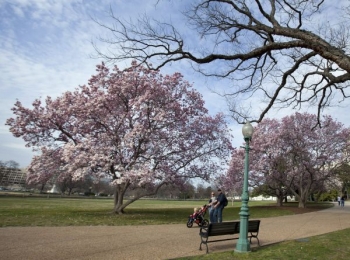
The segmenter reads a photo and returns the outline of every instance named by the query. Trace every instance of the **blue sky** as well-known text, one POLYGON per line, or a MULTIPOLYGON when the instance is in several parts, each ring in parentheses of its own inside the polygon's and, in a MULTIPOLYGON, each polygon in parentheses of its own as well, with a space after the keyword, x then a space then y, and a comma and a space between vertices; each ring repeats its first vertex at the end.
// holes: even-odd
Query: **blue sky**
MULTIPOLYGON (((91 57, 96 53, 91 43, 93 41, 98 44, 97 38, 107 33, 90 18, 93 17, 102 22, 109 22, 107 13, 111 5, 116 16, 127 19, 134 19, 144 13, 161 18, 169 19, 175 23, 185 23, 177 9, 191 2, 187 0, 167 1, 161 1, 155 6, 156 0, 116 0, 112 1, 102 0, 0 0, 0 105, 1 109, 0 120, 0 161, 15 160, 23 167, 28 166, 33 154, 30 148, 24 148, 25 143, 21 139, 13 137, 5 125, 6 119, 12 116, 11 108, 17 99, 28 108, 36 98, 55 97, 68 90, 73 90, 80 85, 86 84, 91 75, 95 74, 95 66, 102 61, 91 57)), ((161 71, 166 74, 178 71, 184 74, 186 80, 193 83, 195 88, 201 92, 206 102, 206 106, 211 113, 221 112, 227 112, 227 107, 224 101, 217 95, 209 91, 208 86, 216 88, 224 87, 225 81, 220 81, 207 80, 192 71, 187 63, 173 64, 161 71)), ((329 110, 332 115, 347 126, 350 119, 344 103, 345 108, 329 110)), ((242 143, 241 126, 229 121, 234 137, 234 146, 238 146, 242 143)), ((272 111, 269 115, 270 117, 286 115, 288 111, 272 111)), ((123 62, 117 65, 123 67, 130 63, 123 62)), ((203 42, 199 43, 194 42, 191 44, 204 44, 203 42)))

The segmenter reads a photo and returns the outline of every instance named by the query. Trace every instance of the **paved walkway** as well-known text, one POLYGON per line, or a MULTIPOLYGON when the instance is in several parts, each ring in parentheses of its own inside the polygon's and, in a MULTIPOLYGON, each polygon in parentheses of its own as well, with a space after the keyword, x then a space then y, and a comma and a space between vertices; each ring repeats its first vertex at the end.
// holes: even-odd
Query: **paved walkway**
MULTIPOLYGON (((5 260, 40 260, 44 259, 67 260, 101 260, 130 259, 134 260, 161 259, 170 259, 181 257, 205 254, 205 250, 201 251, 198 250, 200 242, 198 227, 187 228, 184 218, 184 224, 144 226, 118 226, 114 227, 106 226, 70 227, 18 227, 0 228, 0 259, 5 260)), ((296 215, 261 219, 261 223, 259 237, 261 245, 266 245, 278 242, 309 237, 347 228, 350 228, 350 205, 340 208, 337 204, 332 208, 316 212, 296 215)), ((210 252, 234 250, 237 240, 210 244, 209 248, 210 252)), ((258 246, 254 240, 252 247, 258 246)))

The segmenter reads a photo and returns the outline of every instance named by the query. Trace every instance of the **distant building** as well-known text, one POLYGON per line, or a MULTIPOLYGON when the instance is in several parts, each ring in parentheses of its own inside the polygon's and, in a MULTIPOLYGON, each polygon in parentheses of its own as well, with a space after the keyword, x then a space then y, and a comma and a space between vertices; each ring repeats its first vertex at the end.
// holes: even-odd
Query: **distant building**
POLYGON ((13 187, 24 187, 26 183, 26 173, 20 169, 14 168, 1 167, 0 172, 0 186, 13 187))

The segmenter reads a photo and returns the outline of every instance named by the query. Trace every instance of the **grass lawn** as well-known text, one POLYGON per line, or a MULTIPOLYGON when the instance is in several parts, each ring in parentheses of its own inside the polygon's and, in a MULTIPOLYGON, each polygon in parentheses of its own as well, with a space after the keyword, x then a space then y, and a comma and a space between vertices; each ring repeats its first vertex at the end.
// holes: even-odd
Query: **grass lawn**
MULTIPOLYGON (((188 216, 192 213, 194 207, 198 207, 203 205, 208 201, 194 201, 138 200, 127 207, 124 215, 117 215, 112 213, 113 205, 113 200, 109 198, 89 198, 83 197, 79 198, 41 197, 29 197, 31 196, 20 197, 0 196, 0 227, 13 226, 65 226, 104 225, 116 226, 123 225, 175 224, 181 223, 186 224, 188 216)), ((259 202, 249 201, 250 211, 250 218, 262 218, 294 214, 315 210, 329 206, 333 204, 312 204, 309 208, 304 209, 300 212, 295 203, 288 203, 287 206, 281 208, 274 206, 274 202, 266 201, 259 202)), ((239 219, 240 202, 235 202, 229 204, 224 210, 223 216, 226 221, 239 219)))

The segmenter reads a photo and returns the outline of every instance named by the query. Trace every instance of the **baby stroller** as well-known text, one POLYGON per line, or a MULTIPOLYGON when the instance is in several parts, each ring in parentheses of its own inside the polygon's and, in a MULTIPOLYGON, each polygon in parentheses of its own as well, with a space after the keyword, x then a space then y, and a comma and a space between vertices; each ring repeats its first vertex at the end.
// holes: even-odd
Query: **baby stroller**
POLYGON ((187 227, 190 228, 194 225, 192 224, 195 223, 199 226, 202 227, 208 226, 209 225, 209 221, 206 219, 204 217, 209 206, 205 205, 202 207, 201 207, 197 213, 193 213, 193 214, 189 216, 187 224, 187 227))

